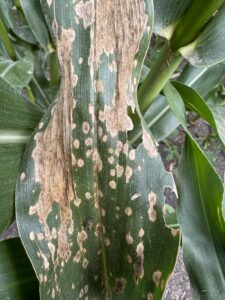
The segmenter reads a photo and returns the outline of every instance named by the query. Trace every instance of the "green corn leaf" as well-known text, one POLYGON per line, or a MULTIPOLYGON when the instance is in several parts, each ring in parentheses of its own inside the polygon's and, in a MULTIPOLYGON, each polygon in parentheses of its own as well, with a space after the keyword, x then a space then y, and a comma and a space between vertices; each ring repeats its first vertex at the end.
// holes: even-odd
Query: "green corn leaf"
POLYGON ((2 300, 10 299, 11 300, 28 300, 32 299, 37 300, 39 299, 38 292, 38 281, 35 275, 29 260, 23 247, 21 243, 20 239, 16 238, 17 239, 13 239, 0 242, 0 296, 2 300))
POLYGON ((31 54, 27 54, 24 58, 15 62, 16 61, 7 60, 4 58, 0 58, 0 77, 4 79, 5 80, 19 92, 25 87, 27 87, 29 83, 33 76, 34 67, 33 58, 31 54))
POLYGON ((181 74, 178 79, 179 81, 180 82, 191 87, 198 92, 201 96, 205 96, 207 94, 214 88, 217 86, 224 80, 225 76, 225 65, 223 62, 210 67, 199 67, 193 66, 189 64, 187 66, 181 74))
POLYGON ((33 34, 36 39, 45 50, 48 51, 49 40, 48 29, 43 15, 42 12, 40 1, 34 0, 20 0, 20 3, 24 13, 26 19, 33 34))
POLYGON ((132 127, 132 123, 127 114, 127 106, 136 104, 136 91, 142 63, 149 44, 152 21, 152 1, 137 0, 127 1, 119 0, 115 2, 99 0, 94 5, 92 1, 56 1, 42 1, 44 11, 47 16, 47 23, 51 24, 61 69, 61 87, 57 98, 44 117, 28 143, 22 163, 16 194, 16 206, 18 226, 23 243, 35 269, 40 282, 40 296, 42 300, 51 298, 63 300, 82 298, 97 299, 160 299, 175 262, 179 241, 179 233, 166 227, 164 223, 163 211, 164 203, 164 188, 169 187, 174 191, 174 182, 170 173, 165 172, 153 140, 143 120, 143 143, 134 150, 128 142, 127 133, 132 127))
POLYGON ((182 234, 182 240, 184 252, 184 261, 189 275, 194 299, 224 299, 225 289, 225 261, 224 257, 225 237, 225 230, 224 211, 222 210, 223 198, 223 185, 219 176, 207 158, 189 132, 186 127, 186 120, 185 116, 182 112, 183 108, 178 108, 179 105, 184 106, 181 96, 170 83, 165 87, 164 91, 171 108, 177 118, 186 130, 187 134, 186 143, 184 149, 183 157, 178 177, 179 197, 177 212, 178 219, 182 234))
POLYGON ((14 194, 16 181, 18 174, 22 156, 26 142, 39 121, 42 114, 30 103, 26 103, 22 97, 3 79, 0 76, 0 88, 1 92, 0 97, 0 112, 1 116, 0 121, 0 195, 0 209, 1 213, 0 224, 0 234, 8 227, 14 215, 14 194))
POLYGON ((225 144, 225 108, 221 105, 208 105, 195 90, 189 87, 175 81, 174 85, 178 91, 182 98, 186 106, 189 110, 194 111, 204 119, 211 125, 211 127, 217 131, 218 135, 223 143, 225 144))
POLYGON ((191 3, 193 1, 189 0, 170 0, 164 1, 166 0, 154 0, 154 31, 158 34, 168 39, 171 37, 177 22, 187 9, 191 3))
POLYGON ((225 52, 224 54, 225 42, 224 28, 225 24, 225 3, 215 15, 199 36, 194 42, 187 46, 179 49, 183 56, 189 60, 191 64, 199 66, 206 66, 213 65, 225 60, 225 52))

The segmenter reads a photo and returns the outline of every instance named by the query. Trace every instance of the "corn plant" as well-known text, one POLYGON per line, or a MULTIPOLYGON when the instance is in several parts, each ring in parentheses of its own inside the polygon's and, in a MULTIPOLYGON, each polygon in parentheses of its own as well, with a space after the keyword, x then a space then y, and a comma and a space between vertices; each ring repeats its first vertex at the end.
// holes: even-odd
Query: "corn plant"
POLYGON ((173 0, 0 0, 0 184, 0 234, 6 231, 10 224, 16 219, 19 237, 0 241, 0 299, 149 299, 161 299, 175 264, 182 237, 185 264, 189 275, 194 299, 225 299, 225 237, 224 184, 211 163, 190 132, 186 114, 191 111, 208 122, 223 144, 225 140, 224 120, 225 114, 223 97, 212 97, 223 83, 225 75, 225 38, 223 30, 225 21, 225 1, 173 0), (166 172, 157 148, 158 142, 170 135, 180 125, 187 134, 176 183, 171 172, 166 172), (178 197, 175 208, 166 199, 168 194, 178 197))

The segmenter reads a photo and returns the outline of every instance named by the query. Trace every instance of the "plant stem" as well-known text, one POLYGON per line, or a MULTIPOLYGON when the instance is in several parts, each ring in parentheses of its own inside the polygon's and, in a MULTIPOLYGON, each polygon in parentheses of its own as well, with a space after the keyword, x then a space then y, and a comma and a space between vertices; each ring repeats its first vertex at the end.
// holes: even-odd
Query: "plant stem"
POLYGON ((158 95, 179 65, 183 58, 179 52, 173 52, 170 48, 168 44, 165 44, 162 49, 157 60, 153 65, 147 77, 141 86, 138 91, 138 99, 139 103, 140 111, 144 114, 156 96, 158 95))
POLYGON ((2 41, 8 53, 9 57, 13 60, 17 59, 16 58, 16 54, 12 43, 8 35, 8 33, 4 23, 1 17, 0 18, 0 38, 2 41))

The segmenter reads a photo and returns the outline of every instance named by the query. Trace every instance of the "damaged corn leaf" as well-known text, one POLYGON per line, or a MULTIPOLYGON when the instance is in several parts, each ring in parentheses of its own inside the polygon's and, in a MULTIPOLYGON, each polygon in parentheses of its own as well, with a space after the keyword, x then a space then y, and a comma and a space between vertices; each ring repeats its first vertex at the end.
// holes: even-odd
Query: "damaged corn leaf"
POLYGON ((5 230, 12 220, 14 213, 14 195, 16 182, 25 145, 41 117, 41 113, 31 103, 26 103, 22 97, 3 79, 0 78, 0 116, 1 114, 0 123, 0 200, 0 209, 1 213, 0 224, 0 234, 5 230))
POLYGON ((149 44, 152 21, 152 1, 136 0, 126 1, 122 0, 68 1, 41 1, 55 39, 61 71, 61 86, 58 96, 42 120, 29 142, 22 163, 16 194, 17 221, 21 238, 34 267, 40 283, 40 297, 44 299, 160 299, 175 262, 179 240, 179 231, 165 227, 163 214, 164 202, 164 188, 168 187, 175 192, 174 182, 171 174, 166 172, 147 128, 143 123, 143 142, 135 151, 128 142, 127 133, 133 126, 127 112, 129 106, 135 109, 137 87, 142 63, 149 44))
POLYGON ((184 104, 180 95, 177 91, 171 84, 167 84, 164 91, 171 108, 177 118, 187 132, 187 136, 178 178, 179 198, 177 212, 178 219, 182 233, 182 241, 184 252, 184 261, 189 275, 194 299, 224 299, 225 289, 225 261, 224 257, 225 237, 224 205, 223 202, 223 184, 219 176, 197 143, 192 137, 187 128, 184 104))

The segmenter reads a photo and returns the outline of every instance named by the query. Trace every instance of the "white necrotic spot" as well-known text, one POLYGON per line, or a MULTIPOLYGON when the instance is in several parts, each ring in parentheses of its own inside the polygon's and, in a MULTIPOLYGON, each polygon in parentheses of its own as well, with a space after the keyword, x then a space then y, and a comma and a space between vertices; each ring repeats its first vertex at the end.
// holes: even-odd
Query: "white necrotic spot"
POLYGON ((148 293, 147 296, 147 300, 153 300, 153 296, 152 293, 148 293))
POLYGON ((110 147, 108 150, 108 152, 112 155, 114 151, 113 152, 113 148, 110 147))
POLYGON ((111 169, 110 172, 110 176, 114 177, 116 174, 116 173, 115 169, 111 169))
POLYGON ((140 196, 141 198, 141 194, 139 193, 134 194, 131 198, 131 201, 133 201, 139 198, 140 196))
POLYGON ((79 294, 79 298, 82 298, 84 294, 84 290, 82 289, 81 289, 79 294))
POLYGON ((72 283, 71 288, 73 291, 75 289, 75 285, 76 284, 72 283))
POLYGON ((128 245, 129 245, 133 244, 133 240, 134 242, 133 238, 129 232, 126 236, 126 241, 128 245))
POLYGON ((162 272, 158 270, 154 272, 152 277, 153 281, 156 285, 158 288, 162 274, 162 272))
POLYGON ((47 1, 49 8, 52 4, 52 1, 54 0, 47 0, 47 1))
POLYGON ((110 156, 108 159, 109 164, 113 164, 114 163, 114 159, 113 156, 110 156))
POLYGON ((80 141, 77 139, 75 139, 74 142, 74 147, 75 149, 79 149, 80 145, 80 141))
POLYGON ((119 165, 117 165, 117 174, 118 178, 122 177, 124 170, 123 166, 119 165))
POLYGON ((104 143, 105 142, 106 143, 108 139, 108 136, 106 135, 104 135, 102 139, 104 143))
POLYGON ((173 237, 175 237, 179 236, 180 232, 180 230, 178 229, 171 229, 171 233, 173 237))
POLYGON ((78 251, 73 259, 73 260, 75 263, 79 263, 81 259, 81 253, 82 252, 78 251))
POLYGON ((88 138, 88 140, 87 138, 85 142, 86 146, 91 146, 93 142, 92 138, 88 138))
POLYGON ((107 238, 104 239, 105 244, 107 247, 110 246, 110 240, 107 238))
POLYGON ((40 241, 44 239, 44 234, 42 233, 38 233, 37 236, 38 240, 40 241))
POLYGON ((89 262, 85 257, 82 264, 82 267, 85 269, 87 269, 89 262))
POLYGON ((103 87, 103 82, 100 80, 96 80, 94 83, 95 92, 103 92, 104 88, 103 87))
POLYGON ((127 255, 127 259, 128 263, 130 263, 131 265, 132 261, 133 261, 131 256, 129 255, 127 255))
POLYGON ((109 182, 109 186, 113 189, 116 189, 116 182, 113 180, 109 182))
POLYGON ((55 299, 55 291, 53 287, 51 295, 53 299, 54 297, 55 299))
POLYGON ((21 172, 20 180, 23 181, 25 180, 26 176, 24 172, 22 174, 21 172))
POLYGON ((81 203, 82 202, 80 198, 76 197, 74 201, 74 205, 77 207, 79 207, 81 203))
POLYGON ((57 239, 57 232, 56 228, 53 228, 52 231, 52 235, 53 239, 57 239))
POLYGON ((129 159, 131 160, 135 160, 135 150, 134 149, 130 151, 129 154, 129 159))
POLYGON ((151 192, 148 197, 150 208, 149 206, 148 215, 149 219, 151 222, 155 222, 157 217, 157 213, 155 209, 156 204, 157 200, 157 198, 155 193, 151 192))
POLYGON ((78 159, 77 163, 78 167, 82 168, 84 165, 84 160, 80 159, 78 159))
POLYGON ((143 137, 143 143, 144 147, 147 151, 150 158, 156 158, 158 155, 158 153, 154 142, 149 132, 147 132, 147 131, 144 127, 143 125, 143 134, 142 139, 143 137))
POLYGON ((90 130, 90 126, 88 122, 83 122, 82 126, 82 130, 84 134, 88 134, 90 130))
POLYGON ((39 124, 39 130, 40 128, 41 130, 44 125, 44 123, 42 122, 40 123, 39 124))
POLYGON ((105 217, 106 214, 105 209, 101 208, 101 213, 102 217, 105 217))
POLYGON ((85 293, 86 294, 87 294, 89 289, 88 285, 85 285, 84 289, 85 293))
POLYGON ((80 57, 78 63, 79 61, 80 66, 83 62, 83 59, 84 58, 80 57))
POLYGON ((143 228, 142 227, 139 231, 139 235, 138 233, 139 237, 143 238, 142 237, 144 236, 145 232, 143 228))
POLYGON ((31 231, 29 235, 31 241, 35 240, 35 235, 33 231, 31 231))
POLYGON ((125 172, 126 179, 126 183, 130 183, 129 182, 132 176, 133 172, 132 168, 128 166, 127 165, 125 172))
POLYGON ((91 193, 90 192, 86 192, 85 194, 85 198, 88 200, 92 199, 91 198, 91 193))
POLYGON ((127 216, 131 216, 132 214, 132 208, 131 207, 127 207, 125 210, 125 213, 127 216))

